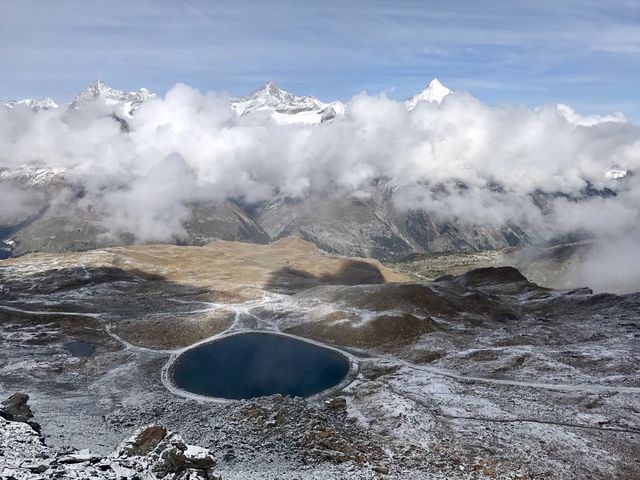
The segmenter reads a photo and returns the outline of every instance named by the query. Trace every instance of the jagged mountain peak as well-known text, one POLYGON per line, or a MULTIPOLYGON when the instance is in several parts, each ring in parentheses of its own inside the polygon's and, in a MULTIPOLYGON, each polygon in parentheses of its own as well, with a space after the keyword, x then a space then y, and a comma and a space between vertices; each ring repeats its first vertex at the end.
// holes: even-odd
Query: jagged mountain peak
POLYGON ((81 91, 79 95, 76 98, 76 100, 83 98, 101 96, 118 96, 123 94, 124 92, 109 87, 103 80, 99 79, 90 84, 88 87, 81 91))
POLYGON ((107 105, 119 107, 120 112, 126 116, 146 101, 156 96, 145 88, 134 91, 124 91, 115 89, 109 86, 103 80, 99 79, 89 85, 88 87, 81 91, 71 103, 69 108, 74 108, 100 101, 107 105))
POLYGON ((446 88, 439 80, 437 77, 433 79, 432 79, 427 88, 434 89, 442 88, 446 88))
POLYGON ((242 99, 273 98, 290 103, 298 103, 310 100, 319 103, 323 103, 313 97, 309 96, 298 96, 288 91, 282 89, 273 81, 269 81, 251 94, 245 97, 241 97, 242 99))
POLYGON ((427 101, 441 103, 445 97, 453 92, 445 86, 436 78, 433 78, 425 89, 408 99, 406 103, 409 110, 414 109, 417 104, 422 101, 427 101))
POLYGON ((264 96, 271 95, 273 96, 282 94, 286 94, 290 93, 279 88, 277 84, 273 81, 269 81, 260 88, 254 92, 251 96, 264 96))
POLYGON ((152 94, 149 90, 143 87, 136 91, 131 92, 127 92, 120 90, 115 89, 106 84, 103 80, 99 79, 91 83, 87 88, 104 94, 119 94, 119 95, 128 93, 130 94, 143 93, 147 93, 152 94))
POLYGON ((99 79, 95 80, 90 86, 90 88, 102 89, 106 89, 109 88, 103 80, 99 79))
POLYGON ((337 112, 343 112, 344 108, 340 102, 334 102, 330 104, 325 103, 311 96, 298 96, 281 88, 273 81, 269 81, 248 96, 232 98, 231 107, 240 115, 245 115, 259 111, 267 111, 272 113, 272 117, 280 123, 293 123, 316 124, 330 120, 335 117, 337 112))

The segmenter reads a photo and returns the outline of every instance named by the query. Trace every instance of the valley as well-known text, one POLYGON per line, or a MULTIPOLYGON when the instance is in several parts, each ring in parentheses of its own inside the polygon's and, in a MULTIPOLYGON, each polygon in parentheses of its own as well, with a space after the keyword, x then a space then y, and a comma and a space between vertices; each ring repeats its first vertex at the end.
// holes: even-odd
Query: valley
POLYGON ((333 256, 294 236, 265 245, 218 241, 199 247, 160 245, 114 247, 83 252, 36 253, 3 261, 0 267, 1 305, 0 395, 6 397, 17 391, 26 392, 50 448, 87 448, 105 455, 137 427, 153 421, 180 433, 186 441, 210 449, 217 463, 214 471, 225 479, 292 478, 503 478, 635 478, 640 471, 637 461, 640 432, 639 295, 594 294, 587 288, 555 290, 532 283, 513 267, 477 267, 493 258, 484 254, 474 259, 442 256, 435 280, 415 280, 421 263, 400 269, 368 259, 333 256), (342 351, 358 366, 345 385, 307 399, 279 395, 235 401, 197 399, 171 390, 166 367, 191 345, 247 331, 289 335, 342 351), (83 350, 70 348, 71 342, 82 342, 83 350))

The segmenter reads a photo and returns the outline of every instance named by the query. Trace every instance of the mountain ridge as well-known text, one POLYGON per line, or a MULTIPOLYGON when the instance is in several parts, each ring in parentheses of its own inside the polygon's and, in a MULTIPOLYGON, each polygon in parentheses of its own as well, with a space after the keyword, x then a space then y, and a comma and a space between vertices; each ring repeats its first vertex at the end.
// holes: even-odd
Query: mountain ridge
POLYGON ((34 111, 53 109, 58 108, 58 104, 48 96, 43 98, 36 98, 16 100, 0 101, 0 105, 9 109, 13 109, 19 106, 25 106, 30 109, 34 111))
POLYGON ((136 91, 124 91, 115 89, 107 85, 101 80, 97 80, 79 93, 69 105, 69 109, 76 109, 97 102, 101 102, 105 105, 113 107, 125 116, 132 116, 134 111, 138 108, 145 102, 157 96, 145 88, 142 88, 136 91))
POLYGON ((231 97, 231 107, 240 116, 262 111, 268 111, 277 123, 295 123, 316 124, 331 120, 337 115, 344 114, 344 103, 337 101, 327 103, 323 102, 312 96, 298 96, 290 92, 282 90, 274 81, 270 81, 246 97, 231 97))
MULTIPOLYGON (((269 81, 262 86, 246 96, 235 96, 230 98, 231 108, 240 116, 261 112, 268 112, 275 122, 281 124, 306 124, 311 125, 323 123, 345 114, 346 105, 340 101, 324 102, 310 95, 298 95, 282 89, 273 81, 269 81)), ((76 109, 100 102, 121 117, 131 117, 136 109, 149 100, 158 96, 144 87, 134 91, 126 91, 113 88, 99 79, 80 91, 68 105, 67 108, 76 109)), ((440 102, 445 97, 453 92, 442 84, 438 79, 434 78, 425 88, 406 101, 407 107, 411 111, 420 101, 440 102)), ((8 108, 14 108, 18 105, 24 105, 35 111, 57 108, 61 107, 49 97, 40 99, 30 99, 3 101, 0 104, 8 108)))

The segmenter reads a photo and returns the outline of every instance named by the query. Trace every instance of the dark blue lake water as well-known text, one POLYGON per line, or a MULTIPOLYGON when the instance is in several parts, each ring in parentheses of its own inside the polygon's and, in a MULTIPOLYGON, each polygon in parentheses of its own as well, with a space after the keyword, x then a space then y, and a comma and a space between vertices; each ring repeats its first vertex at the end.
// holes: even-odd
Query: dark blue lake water
POLYGON ((174 364, 172 373, 174 382, 180 388, 200 395, 231 399, 251 398, 276 394, 307 397, 339 384, 349 371, 349 362, 346 357, 335 351, 282 335, 252 332, 234 335, 196 347, 184 353, 174 364))
POLYGON ((93 355, 96 349, 94 345, 87 342, 81 341, 70 341, 66 343, 65 342, 65 346, 73 356, 78 357, 87 357, 93 355))

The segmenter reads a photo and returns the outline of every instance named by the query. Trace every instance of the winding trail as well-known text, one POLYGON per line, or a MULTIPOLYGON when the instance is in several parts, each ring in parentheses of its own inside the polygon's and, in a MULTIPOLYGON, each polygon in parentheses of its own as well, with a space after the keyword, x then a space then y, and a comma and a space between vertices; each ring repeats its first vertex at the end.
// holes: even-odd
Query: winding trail
POLYGON ((530 382, 514 380, 498 379, 484 377, 470 376, 458 373, 452 370, 417 365, 398 359, 393 359, 397 363, 401 363, 410 369, 426 371, 433 374, 450 378, 464 382, 477 382, 498 385, 560 391, 581 391, 593 393, 607 392, 624 393, 640 394, 640 387, 615 386, 596 384, 557 384, 538 382, 530 382))
POLYGON ((497 423, 531 423, 554 426, 585 429, 603 432, 613 432, 631 434, 640 436, 640 428, 628 428, 612 426, 611 427, 601 426, 601 427, 570 422, 541 419, 530 417, 520 417, 502 418, 498 417, 453 415, 444 412, 427 403, 424 399, 406 392, 395 389, 389 385, 385 387, 393 393, 414 403, 425 409, 436 419, 442 417, 454 420, 460 420, 484 422, 497 423))
MULTIPOLYGON (((607 392, 640 394, 640 387, 615 386, 596 384, 556 384, 540 382, 528 382, 515 380, 470 376, 451 370, 414 364, 396 357, 367 352, 367 359, 380 358, 403 366, 410 369, 425 371, 435 375, 442 376, 462 382, 473 382, 504 386, 561 391, 567 391, 596 393, 607 392)), ((242 325, 243 315, 256 319, 257 317, 250 313, 251 308, 261 307, 269 305, 276 308, 281 299, 279 295, 271 295, 265 294, 262 298, 241 304, 223 304, 202 302, 210 307, 182 313, 199 313, 224 309, 235 311, 235 316, 232 325, 223 331, 199 341, 195 344, 206 343, 219 337, 237 331, 247 330, 246 326, 242 325)), ((50 311, 28 310, 0 304, 0 310, 35 315, 61 315, 102 319, 107 313, 84 313, 60 311, 50 311)), ((136 350, 150 353, 175 354, 183 350, 194 346, 172 349, 153 349, 132 344, 113 332, 111 325, 105 322, 105 331, 129 350, 136 350)), ((168 314, 173 312, 158 312, 159 315, 168 314)), ((266 330, 264 325, 260 325, 260 330, 266 330)), ((189 303, 183 301, 175 300, 179 303, 189 303)))
POLYGON ((29 314, 34 315, 51 316, 60 315, 69 316, 84 317, 95 318, 99 318, 104 314, 98 313, 83 313, 77 312, 55 311, 47 311, 31 310, 21 309, 4 305, 0 305, 0 310, 11 312, 29 314))

